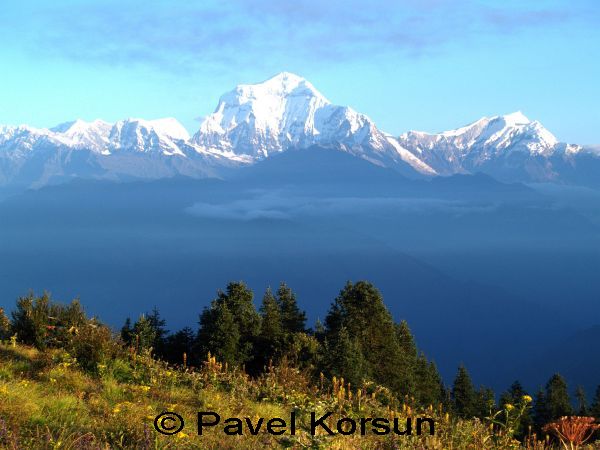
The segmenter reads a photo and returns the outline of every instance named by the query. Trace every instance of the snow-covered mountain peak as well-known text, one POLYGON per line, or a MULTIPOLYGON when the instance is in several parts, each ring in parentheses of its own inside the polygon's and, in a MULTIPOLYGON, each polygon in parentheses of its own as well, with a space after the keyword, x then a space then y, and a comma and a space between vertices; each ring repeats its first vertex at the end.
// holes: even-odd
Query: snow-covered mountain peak
POLYGON ((54 127, 49 129, 49 131, 62 134, 69 135, 73 135, 85 132, 93 128, 110 128, 112 125, 102 120, 98 119, 91 122, 88 122, 81 119, 77 119, 69 122, 62 123, 54 127))
POLYGON ((193 139, 194 144, 208 151, 221 150, 254 160, 259 160, 292 148, 301 149, 315 145, 338 148, 380 165, 401 166, 409 165, 408 172, 432 173, 434 171, 405 149, 394 139, 379 130, 369 118, 348 107, 334 105, 305 79, 291 73, 283 72, 261 83, 239 85, 233 90, 222 96, 214 113, 205 118, 193 139))
POLYGON ((268 97, 283 98, 281 97, 299 96, 316 97, 325 103, 330 103, 312 84, 305 79, 297 75, 287 72, 282 72, 263 82, 255 84, 243 84, 239 85, 232 91, 223 96, 221 100, 229 100, 233 94, 234 97, 249 101, 254 100, 267 101, 268 97))
POLYGON ((255 84, 242 84, 222 96, 214 113, 205 118, 194 138, 195 143, 204 146, 230 149, 239 154, 245 154, 260 158, 268 156, 272 152, 279 152, 291 145, 296 145, 307 140, 306 138, 320 134, 315 118, 317 112, 330 105, 329 101, 306 80, 294 74, 283 72, 261 83, 255 84))
POLYGON ((152 120, 148 120, 136 118, 127 118, 116 123, 115 126, 120 129, 135 130, 139 133, 148 133, 153 132, 159 135, 173 139, 186 141, 190 139, 190 135, 183 125, 173 118, 165 118, 152 120))
POLYGON ((479 147, 493 147, 498 150, 509 147, 518 142, 524 143, 528 141, 531 145, 525 146, 534 153, 542 151, 548 151, 559 142, 539 121, 532 121, 521 112, 517 111, 509 114, 490 117, 484 117, 466 126, 456 129, 442 132, 438 134, 430 134, 419 132, 409 132, 402 135, 400 140, 417 138, 432 143, 442 141, 454 144, 457 148, 468 149, 479 147))
POLYGON ((77 120, 60 124, 50 129, 50 138, 58 141, 65 146, 75 148, 84 148, 103 153, 106 149, 112 125, 99 119, 89 122, 78 119, 77 120))
POLYGON ((555 136, 551 133, 538 121, 532 121, 519 111, 509 114, 482 118, 466 126, 436 134, 430 134, 418 132, 409 132, 399 136, 399 142, 441 174, 470 173, 477 171, 486 171, 494 174, 499 173, 503 176, 518 170, 531 171, 532 176, 541 178, 554 176, 552 171, 539 162, 528 162, 541 158, 548 158, 557 153, 575 153, 578 148, 561 145, 555 136))
POLYGON ((555 180, 562 171, 573 171, 579 161, 600 156, 597 149, 561 143, 540 122, 530 120, 520 110, 509 114, 485 117, 457 129, 436 133, 410 131, 396 138, 380 130, 371 119, 349 107, 333 104, 305 79, 289 72, 283 72, 258 84, 241 84, 221 96, 215 111, 203 120, 198 131, 191 139, 186 129, 174 118, 151 120, 130 118, 112 124, 99 120, 88 122, 80 119, 48 129, 26 126, 0 126, 0 184, 30 173, 40 175, 31 181, 41 185, 53 177, 64 177, 68 174, 86 174, 90 176, 109 176, 158 177, 179 174, 194 176, 218 173, 220 169, 249 165, 275 154, 294 149, 300 150, 315 146, 343 151, 380 166, 391 168, 409 177, 423 175, 429 176, 484 172, 505 180, 555 180))
POLYGON ((173 118, 162 118, 164 119, 159 119, 147 121, 150 127, 154 129, 158 133, 169 137, 175 139, 187 141, 190 139, 190 135, 186 128, 179 122, 173 118))
POLYGON ((499 116, 506 124, 506 126, 513 126, 526 125, 532 122, 520 111, 518 111, 513 113, 507 114, 503 116, 499 116))
MULTIPOLYGON (((477 136, 485 132, 491 136, 495 133, 507 128, 523 127, 530 124, 532 122, 520 111, 508 114, 489 117, 483 117, 476 121, 462 127, 455 129, 442 132, 437 135, 449 138, 463 136, 477 136)), ((417 132, 408 132, 411 133, 418 133, 426 136, 429 133, 417 132)))
POLYGON ((231 91, 221 96, 214 114, 220 114, 224 116, 233 109, 240 108, 246 111, 251 111, 260 121, 267 122, 267 115, 282 116, 288 103, 297 110, 299 106, 313 103, 322 106, 330 103, 314 86, 302 77, 287 72, 283 72, 263 82, 255 84, 241 84, 231 91))
POLYGON ((159 152, 168 155, 184 155, 178 144, 187 142, 190 138, 186 129, 177 121, 171 118, 152 120, 148 120, 133 118, 129 118, 118 122, 112 127, 109 138, 111 142, 111 146, 116 150, 131 150, 141 152, 150 153, 159 152))

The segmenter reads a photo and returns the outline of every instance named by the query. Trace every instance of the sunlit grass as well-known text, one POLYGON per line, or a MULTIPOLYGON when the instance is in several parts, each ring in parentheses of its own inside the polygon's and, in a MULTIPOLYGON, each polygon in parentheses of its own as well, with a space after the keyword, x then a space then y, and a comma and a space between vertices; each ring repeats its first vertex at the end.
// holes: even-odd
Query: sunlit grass
MULTIPOLYGON (((39 351, 20 345, 13 346, 1 344, 0 352, 0 448, 13 449, 184 449, 213 448, 218 449, 311 448, 360 449, 444 449, 523 448, 510 435, 481 421, 456 419, 439 405, 421 409, 406 403, 390 402, 388 390, 371 385, 363 389, 350 387, 342 380, 323 381, 324 386, 312 386, 304 374, 291 367, 270 368, 266 374, 254 380, 239 371, 226 369, 213 358, 209 359, 202 369, 194 371, 173 368, 144 355, 137 355, 111 361, 99 368, 97 375, 84 373, 62 350, 39 351), (385 417, 430 416, 436 420, 436 434, 432 436, 342 436, 310 435, 307 430, 308 416, 312 412, 334 411, 337 417, 385 417), (223 417, 248 417, 252 419, 276 417, 288 418, 292 409, 298 416, 297 436, 274 436, 263 431, 257 436, 241 436, 229 437, 214 429, 198 437, 195 422, 197 411, 216 411, 223 417), (186 418, 187 427, 178 436, 163 436, 154 431, 153 420, 162 411, 174 411, 186 418)), ((536 443, 537 448, 544 448, 544 443, 536 443)))

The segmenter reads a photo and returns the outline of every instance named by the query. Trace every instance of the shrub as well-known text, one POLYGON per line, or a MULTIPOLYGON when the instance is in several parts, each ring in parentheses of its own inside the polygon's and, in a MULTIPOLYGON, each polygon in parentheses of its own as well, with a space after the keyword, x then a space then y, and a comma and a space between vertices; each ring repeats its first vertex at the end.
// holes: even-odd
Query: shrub
POLYGON ((94 320, 91 320, 86 323, 75 330, 68 348, 70 354, 76 359, 78 363, 86 372, 97 373, 99 364, 105 364, 116 356, 119 352, 121 348, 114 338, 109 328, 103 325, 98 323, 94 320))
POLYGON ((12 314, 12 321, 11 332, 17 335, 18 341, 34 346, 39 349, 50 347, 64 347, 70 340, 73 331, 87 321, 84 311, 78 300, 73 300, 68 306, 52 302, 49 294, 45 292, 41 297, 37 297, 32 293, 18 299, 16 309, 12 314))
POLYGON ((0 341, 7 339, 10 337, 10 322, 8 318, 5 313, 3 308, 0 308, 0 341))

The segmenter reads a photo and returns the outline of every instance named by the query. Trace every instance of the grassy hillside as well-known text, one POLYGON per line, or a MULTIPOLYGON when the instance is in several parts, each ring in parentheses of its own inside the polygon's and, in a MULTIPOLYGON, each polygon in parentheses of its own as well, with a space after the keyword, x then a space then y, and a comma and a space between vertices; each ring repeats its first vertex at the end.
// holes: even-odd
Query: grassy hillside
MULTIPOLYGON (((10 449, 99 449, 118 448, 143 449, 230 448, 234 449, 301 448, 373 449, 378 448, 411 449, 415 448, 446 449, 520 448, 520 444, 511 438, 511 427, 520 407, 503 411, 495 418, 496 424, 486 421, 456 419, 437 405, 414 411, 410 406, 411 400, 398 401, 384 388, 369 384, 359 387, 349 386, 341 380, 322 380, 312 386, 302 372, 286 365, 269 368, 265 374, 254 379, 238 370, 230 370, 211 357, 198 369, 172 368, 148 356, 129 352, 98 367, 98 373, 93 375, 81 370, 77 362, 61 349, 41 351, 15 343, 6 342, 0 346, 0 447, 10 449), (332 428, 339 417, 372 417, 397 418, 405 429, 407 416, 413 418, 412 436, 387 435, 379 436, 370 432, 366 435, 328 435, 321 429, 315 437, 310 434, 310 412, 321 414, 330 411, 335 413, 327 422, 332 428), (263 429, 254 437, 245 427, 243 436, 226 436, 221 427, 211 427, 198 436, 196 422, 197 411, 216 411, 224 419, 228 417, 249 418, 254 422, 260 418, 288 418, 293 410, 297 416, 296 436, 285 433, 279 437, 268 433, 263 429), (183 431, 172 437, 155 432, 154 418, 163 411, 174 411, 187 421, 183 431), (416 436, 414 421, 418 417, 432 417, 435 422, 435 434, 431 436, 425 423, 422 436, 416 436)), ((547 448, 541 443, 530 443, 529 448, 547 448)))

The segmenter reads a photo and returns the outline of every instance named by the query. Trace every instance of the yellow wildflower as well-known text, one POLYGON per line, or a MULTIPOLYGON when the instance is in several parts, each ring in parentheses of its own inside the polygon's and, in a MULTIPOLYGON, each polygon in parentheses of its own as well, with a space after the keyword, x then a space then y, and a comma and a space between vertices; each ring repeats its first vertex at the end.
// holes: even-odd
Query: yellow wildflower
POLYGON ((505 409, 508 411, 510 411, 514 409, 514 406, 512 404, 508 403, 505 405, 505 409))
POLYGON ((523 397, 523 401, 527 403, 531 403, 533 399, 532 398, 532 397, 528 395, 524 395, 523 397))

